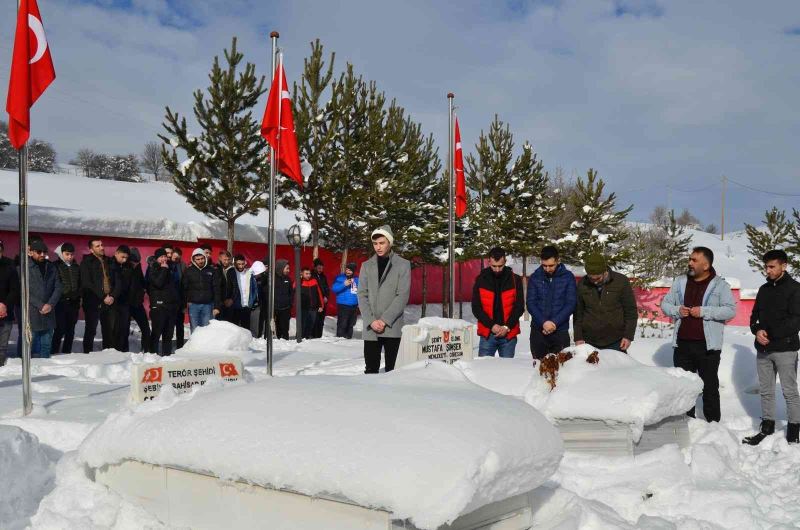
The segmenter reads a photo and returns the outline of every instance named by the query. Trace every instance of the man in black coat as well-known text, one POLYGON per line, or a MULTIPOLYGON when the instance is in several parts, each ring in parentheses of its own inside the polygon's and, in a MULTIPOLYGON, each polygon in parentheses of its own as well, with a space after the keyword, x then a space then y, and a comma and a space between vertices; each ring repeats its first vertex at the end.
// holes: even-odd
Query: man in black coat
MULTIPOLYGON (((143 272, 141 266, 141 254, 137 247, 130 248, 129 261, 131 268, 130 286, 129 290, 128 301, 129 315, 137 324, 141 333, 141 346, 140 351, 145 352, 149 351, 150 339, 150 326, 146 312, 143 304, 145 292, 146 284, 143 272)), ((121 336, 123 351, 129 351, 129 345, 128 334, 124 337, 121 336)))
POLYGON ((115 347, 114 334, 114 278, 111 269, 112 264, 110 259, 105 255, 103 241, 99 238, 93 238, 87 243, 91 253, 84 256, 80 264, 80 279, 85 322, 85 330, 83 340, 83 347, 84 353, 90 353, 93 349, 94 342, 98 321, 100 321, 103 349, 115 347))
POLYGON ((184 344, 184 326, 186 302, 182 287, 182 278, 187 266, 183 261, 183 251, 178 247, 174 247, 170 265, 179 298, 178 300, 176 317, 175 322, 175 330, 176 348, 182 348, 184 344))
POLYGON ((172 338, 175 325, 175 319, 179 297, 168 258, 164 249, 160 248, 154 254, 155 260, 148 271, 148 292, 151 306, 150 313, 152 324, 152 334, 149 352, 165 356, 172 355, 172 338), (159 340, 161 341, 161 348, 158 352, 159 340))
POLYGON ((207 325, 211 319, 219 315, 222 304, 221 295, 221 277, 217 269, 207 263, 207 258, 202 248, 196 248, 191 255, 192 263, 185 271, 182 278, 182 287, 185 298, 188 304, 188 310, 190 318, 190 326, 192 331, 197 327, 207 325))
POLYGON ((125 352, 129 351, 130 317, 130 295, 133 273, 133 267, 129 262, 130 248, 126 245, 121 245, 116 249, 112 262, 112 275, 114 279, 114 288, 112 295, 115 301, 113 305, 114 313, 114 346, 117 350, 125 352))
POLYGON ((314 268, 312 272, 312 276, 317 282, 321 290, 323 298, 322 303, 322 311, 317 316, 312 331, 312 338, 321 338, 323 333, 325 314, 330 293, 330 289, 327 278, 324 273, 324 264, 320 258, 316 258, 313 262, 314 268))
POLYGON ((235 292, 238 288, 236 274, 233 261, 232 254, 226 250, 218 252, 218 263, 215 267, 220 276, 220 297, 222 301, 221 311, 216 319, 234 323, 234 316, 235 312, 233 307, 235 296, 235 292))
POLYGON ((8 343, 13 325, 13 308, 19 305, 19 279, 16 268, 12 260, 4 256, 4 244, 0 240, 0 367, 6 363, 8 343))
POLYGON ((290 276, 290 268, 286 259, 277 259, 276 264, 274 303, 274 314, 276 337, 280 339, 289 339, 289 326, 291 314, 291 309, 293 304, 294 290, 290 276))
POLYGON ((59 259, 55 264, 62 286, 62 292, 61 297, 55 308, 56 327, 53 338, 52 347, 52 353, 72 353, 74 338, 74 331, 79 315, 81 297, 80 274, 79 266, 75 259, 75 246, 70 242, 66 242, 55 249, 55 254, 59 259))
POLYGON ((759 381, 762 411, 762 419, 760 432, 743 440, 745 444, 756 445, 775 432, 775 385, 776 375, 780 378, 781 386, 786 403, 788 422, 786 433, 788 444, 800 443, 800 396, 797 383, 797 366, 800 341, 800 284, 788 275, 787 268, 788 256, 784 250, 770 250, 763 257, 767 282, 759 288, 750 321, 751 330, 755 336, 755 347, 757 351, 757 370, 759 381))

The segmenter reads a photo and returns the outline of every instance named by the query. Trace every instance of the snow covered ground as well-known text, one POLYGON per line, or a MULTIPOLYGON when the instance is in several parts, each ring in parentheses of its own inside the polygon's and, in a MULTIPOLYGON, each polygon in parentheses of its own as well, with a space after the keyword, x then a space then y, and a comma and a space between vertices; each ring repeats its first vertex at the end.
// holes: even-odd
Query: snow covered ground
MULTIPOLYGON (((670 445, 632 459, 589 456, 567 452, 554 476, 536 490, 536 528, 582 529, 635 528, 715 529, 720 528, 795 528, 800 526, 800 447, 786 445, 783 429, 757 447, 743 446, 739 440, 758 425, 760 410, 752 337, 746 328, 728 328, 720 371, 723 422, 711 425, 697 419, 690 422, 692 445, 686 452, 670 445)), ((76 451, 92 430, 112 414, 127 408, 131 364, 143 360, 140 356, 111 351, 57 356, 48 360, 34 360, 33 377, 34 413, 21 419, 20 362, 12 359, 0 372, 0 492, 0 528, 126 528, 161 527, 159 522, 112 492, 88 479, 76 451)), ((326 375, 357 375, 363 372, 362 341, 333 338, 335 319, 327 318, 325 338, 304 342, 276 341, 275 374, 281 377, 326 375)), ((645 365, 668 367, 673 363, 669 329, 647 328, 647 338, 636 337, 630 355, 645 365)), ((241 358, 250 378, 256 382, 265 380, 264 340, 252 340, 244 352, 237 343, 227 343, 241 358)), ((531 364, 513 360, 520 372, 519 378, 509 378, 508 385, 522 386, 531 364)), ((524 325, 517 350, 518 358, 529 359, 528 331, 524 325)), ((409 307, 407 321, 414 322, 419 316, 419 307, 409 307)), ((783 400, 778 398, 778 419, 786 421, 783 400)), ((277 401, 263 402, 265 410, 283 406, 277 401)), ((431 314, 440 315, 439 307, 429 307, 431 314)))

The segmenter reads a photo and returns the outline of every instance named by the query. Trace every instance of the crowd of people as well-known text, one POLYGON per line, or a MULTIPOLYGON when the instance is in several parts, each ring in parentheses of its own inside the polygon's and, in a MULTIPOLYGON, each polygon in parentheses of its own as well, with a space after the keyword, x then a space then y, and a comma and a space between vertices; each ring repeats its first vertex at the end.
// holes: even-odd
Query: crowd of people
MULTIPOLYGON (((601 253, 589 253, 584 259, 585 274, 580 281, 560 262, 558 248, 546 245, 540 252, 540 265, 528 279, 527 295, 523 296, 522 279, 506 265, 506 253, 499 247, 492 249, 488 256, 489 265, 477 277, 473 287, 472 310, 478 321, 479 356, 514 357, 522 316, 526 307, 531 316, 530 346, 534 364, 548 354, 560 352, 573 341, 577 345, 587 343, 598 349, 611 349, 626 353, 634 339, 638 318, 637 304, 629 278, 612 268, 601 253), (570 318, 572 322, 572 340, 569 334, 570 318)), ((713 269, 714 253, 707 247, 694 247, 689 255, 687 273, 677 278, 661 302, 661 309, 673 322, 673 366, 698 374, 703 383, 703 418, 709 422, 719 422, 721 418, 718 370, 720 366, 725 323, 736 315, 736 302, 729 284, 713 269)), ((760 433, 744 438, 743 443, 756 445, 775 432, 775 383, 778 376, 787 406, 788 421, 786 436, 789 443, 800 443, 800 395, 797 383, 798 350, 800 346, 800 285, 787 272, 788 257, 785 251, 777 249, 763 255, 764 270, 767 281, 759 290, 750 320, 751 331, 754 335, 762 410, 760 433)), ((686 413, 692 418, 696 415, 694 407, 686 413)))
MULTIPOLYGON (((223 320, 250 330, 254 337, 264 337, 266 332, 266 310, 261 311, 267 296, 267 267, 263 261, 248 262, 244 255, 220 251, 215 265, 210 244, 194 249, 187 264, 180 248, 165 243, 143 262, 138 248, 120 245, 108 256, 101 238, 88 240, 87 253, 78 261, 74 243, 66 242, 54 249, 55 259, 50 261, 48 247, 40 237, 31 235, 28 246, 29 300, 28 316, 32 358, 44 358, 61 353, 72 353, 79 314, 83 310, 84 328, 81 347, 84 354, 93 351, 99 323, 102 348, 130 351, 131 322, 135 321, 141 333, 141 351, 169 355, 173 353, 173 338, 178 349, 183 346, 185 339, 184 324, 187 312, 191 331, 208 324, 213 319, 223 320)), ((313 268, 305 266, 300 287, 292 283, 288 261, 277 260, 275 288, 275 327, 278 338, 289 339, 289 322, 294 303, 295 287, 300 289, 303 338, 321 338, 330 290, 322 261, 315 258, 313 268)), ((4 257, 4 246, 0 240, 0 367, 8 356, 19 356, 19 349, 10 353, 8 347, 12 326, 21 313, 19 261, 4 257)), ((352 338, 358 295, 358 280, 355 263, 348 263, 344 273, 337 276, 334 286, 339 310, 348 317, 339 320, 337 336, 352 338)))

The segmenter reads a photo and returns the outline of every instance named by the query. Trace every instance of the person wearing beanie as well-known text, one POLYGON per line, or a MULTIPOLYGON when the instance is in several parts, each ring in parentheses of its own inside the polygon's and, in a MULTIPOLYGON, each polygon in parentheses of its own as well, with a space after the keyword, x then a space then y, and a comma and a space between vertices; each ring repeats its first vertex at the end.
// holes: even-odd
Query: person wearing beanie
POLYGON ((599 349, 613 349, 625 353, 634 339, 638 316, 637 305, 629 279, 621 273, 611 270, 605 257, 599 253, 589 253, 584 259, 584 266, 586 273, 577 287, 577 301, 573 321, 573 335, 576 345, 587 343, 599 349))
MULTIPOLYGON (((707 422, 719 422, 721 418, 718 371, 720 362, 725 322, 733 318, 736 312, 736 303, 729 284, 717 274, 713 267, 714 254, 708 247, 694 247, 690 253, 687 274, 674 279, 671 289, 662 300, 661 307, 663 313, 674 320, 673 343, 673 360, 676 367, 698 374, 703 381, 703 413, 707 422)), ((689 417, 695 417, 695 406, 686 412, 689 417)))
POLYGON ((0 240, 0 367, 5 365, 8 352, 8 343, 14 322, 14 313, 13 308, 19 305, 20 287, 19 278, 15 264, 12 260, 4 256, 4 244, 0 240))
MULTIPOLYGON (((276 336, 279 339, 289 339, 289 328, 292 308, 295 290, 290 275, 290 268, 287 259, 277 259, 276 264, 274 302, 274 317, 276 336)), ((263 299, 267 299, 266 287, 267 289, 266 280, 262 284, 262 289, 263 299)), ((267 319, 266 312, 262 312, 264 316, 261 319, 267 319)))
MULTIPOLYGON (((141 254, 138 248, 132 246, 129 250, 129 263, 131 270, 130 286, 128 300, 128 305, 130 318, 136 322, 140 330, 141 338, 140 351, 145 352, 149 351, 151 330, 146 311, 143 304, 146 288, 146 284, 141 264, 141 254)), ((130 351, 128 334, 122 338, 122 348, 126 351, 130 351)))
POLYGON ((358 291, 359 279, 356 274, 357 266, 355 263, 351 262, 346 265, 343 273, 338 274, 335 278, 331 289, 336 296, 337 312, 337 327, 336 336, 351 339, 353 335, 353 328, 357 320, 358 300, 358 291))
POLYGON ((52 354, 65 353, 72 353, 75 327, 78 321, 81 298, 80 273, 79 266, 75 259, 75 246, 68 241, 56 247, 55 253, 59 260, 55 264, 62 286, 62 294, 55 308, 56 327, 52 341, 52 354))
POLYGON ((401 332, 404 322, 403 315, 410 296, 410 262, 393 252, 394 237, 389 225, 383 225, 372 232, 371 239, 375 254, 362 264, 359 285, 358 302, 363 322, 365 373, 374 374, 379 372, 382 349, 384 353, 386 372, 393 370, 400 344, 401 332))
POLYGON ((172 354, 172 338, 175 327, 175 318, 179 301, 178 291, 176 287, 170 265, 170 256, 164 248, 156 249, 153 263, 148 269, 148 284, 147 288, 150 301, 150 316, 152 324, 152 332, 147 351, 153 353, 157 353, 161 356, 167 356, 172 354))
POLYGON ((191 264, 182 276, 181 285, 184 297, 188 305, 188 310, 190 321, 190 328, 193 332, 194 328, 208 325, 211 319, 219 315, 222 305, 222 296, 221 277, 216 269, 209 262, 206 253, 202 247, 194 250, 191 257, 191 264))
POLYGON ((312 338, 321 338, 322 336, 327 305, 330 294, 330 289, 327 278, 324 273, 324 262, 319 258, 314 258, 313 263, 312 277, 316 280, 321 290, 323 298, 322 311, 317 316, 312 332, 312 338))

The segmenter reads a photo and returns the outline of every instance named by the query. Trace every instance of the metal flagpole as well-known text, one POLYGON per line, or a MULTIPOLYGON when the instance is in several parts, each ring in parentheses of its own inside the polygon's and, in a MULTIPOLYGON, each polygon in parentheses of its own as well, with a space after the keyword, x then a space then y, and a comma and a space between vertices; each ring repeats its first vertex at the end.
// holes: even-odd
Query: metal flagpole
POLYGON ((21 308, 19 321, 21 329, 21 338, 20 351, 22 364, 23 415, 28 416, 32 411, 31 382, 31 338, 29 320, 29 282, 28 249, 27 176, 28 163, 27 142, 19 151, 19 206, 20 264, 21 276, 20 280, 21 308))
MULTIPOLYGON (((273 337, 272 333, 274 316, 275 268, 276 264, 275 251, 275 182, 277 166, 275 159, 277 152, 271 145, 270 152, 269 210, 268 229, 269 262, 268 269, 268 289, 266 331, 266 347, 267 375, 273 376, 273 337)), ((277 41, 279 34, 276 30, 270 34, 272 44, 271 63, 271 82, 274 78, 276 67, 277 41)), ((282 86, 277 88, 282 91, 282 86)), ((280 135, 280 129, 277 134, 280 135)))
POLYGON ((454 146, 453 103, 454 93, 447 93, 449 109, 448 150, 448 170, 449 178, 448 187, 449 191, 448 212, 449 235, 448 248, 448 318, 454 318, 455 293, 455 277, 454 272, 455 268, 454 241, 455 222, 454 217, 454 201, 455 197, 454 188, 455 181, 454 174, 454 146))

